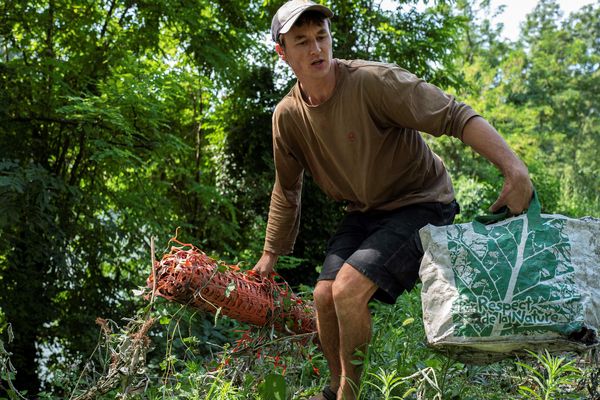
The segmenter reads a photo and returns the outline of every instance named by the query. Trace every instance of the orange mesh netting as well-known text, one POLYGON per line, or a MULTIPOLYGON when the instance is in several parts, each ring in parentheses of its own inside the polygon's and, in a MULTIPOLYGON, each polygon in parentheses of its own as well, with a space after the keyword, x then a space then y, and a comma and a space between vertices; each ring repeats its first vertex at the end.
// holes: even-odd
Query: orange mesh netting
MULTIPOLYGON (((164 255, 160 262, 155 262, 156 285, 155 294, 168 300, 189 306, 214 314, 220 309, 222 314, 239 321, 259 326, 273 325, 279 332, 300 334, 316 332, 316 324, 313 306, 294 295, 286 282, 277 282, 273 279, 261 279, 251 271, 243 272, 236 266, 227 265, 217 262, 192 245, 177 242, 183 247, 172 246, 170 253, 164 255)), ((148 286, 152 289, 154 280, 152 274, 148 280, 148 286)))

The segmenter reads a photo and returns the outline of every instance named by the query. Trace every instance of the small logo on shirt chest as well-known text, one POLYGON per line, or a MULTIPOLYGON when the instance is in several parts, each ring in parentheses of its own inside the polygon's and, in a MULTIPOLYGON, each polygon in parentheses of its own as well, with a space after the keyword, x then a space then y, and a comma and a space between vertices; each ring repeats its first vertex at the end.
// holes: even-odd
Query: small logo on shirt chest
POLYGON ((352 143, 356 141, 357 137, 357 134, 355 132, 351 131, 349 132, 348 132, 346 136, 348 141, 348 142, 352 143))

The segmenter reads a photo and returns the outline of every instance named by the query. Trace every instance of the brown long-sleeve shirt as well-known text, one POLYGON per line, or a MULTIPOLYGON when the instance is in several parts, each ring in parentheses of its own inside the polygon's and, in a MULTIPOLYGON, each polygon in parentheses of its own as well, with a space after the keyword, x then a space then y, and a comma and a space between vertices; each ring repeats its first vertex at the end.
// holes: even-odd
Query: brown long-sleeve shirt
POLYGON ((451 180, 440 158, 430 150, 418 131, 438 136, 443 134, 461 137, 466 122, 477 114, 468 106, 396 65, 356 60, 352 61, 337 60, 338 70, 336 85, 333 95, 325 102, 317 106, 310 106, 303 99, 297 83, 278 105, 273 116, 273 144, 276 178, 272 193, 264 249, 277 254, 291 253, 298 232, 300 217, 300 202, 303 174, 306 169, 321 189, 333 200, 349 202, 348 211, 389 210, 415 203, 426 202, 449 202, 455 199, 451 180))

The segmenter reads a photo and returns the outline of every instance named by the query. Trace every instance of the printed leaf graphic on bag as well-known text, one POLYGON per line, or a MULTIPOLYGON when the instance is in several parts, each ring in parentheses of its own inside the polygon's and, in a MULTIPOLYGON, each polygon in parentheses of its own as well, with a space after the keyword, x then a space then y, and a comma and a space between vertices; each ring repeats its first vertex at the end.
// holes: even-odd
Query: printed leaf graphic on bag
POLYGON ((454 272, 458 297, 452 308, 455 335, 467 337, 497 336, 554 332, 567 335, 580 329, 583 324, 582 308, 579 294, 574 283, 574 269, 571 263, 571 250, 568 237, 564 233, 564 219, 538 215, 534 217, 515 218, 490 226, 474 223, 474 231, 468 231, 461 225, 450 226, 447 232, 448 248, 454 272))

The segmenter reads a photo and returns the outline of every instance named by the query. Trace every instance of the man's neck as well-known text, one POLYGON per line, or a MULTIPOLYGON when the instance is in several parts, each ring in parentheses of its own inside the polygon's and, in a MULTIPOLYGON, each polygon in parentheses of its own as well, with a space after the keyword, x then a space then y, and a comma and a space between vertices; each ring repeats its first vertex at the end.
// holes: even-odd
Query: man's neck
POLYGON ((299 82, 302 95, 305 101, 312 106, 316 106, 321 104, 328 100, 333 94, 335 89, 337 77, 337 63, 334 58, 331 64, 329 72, 324 78, 315 80, 306 79, 299 82))

